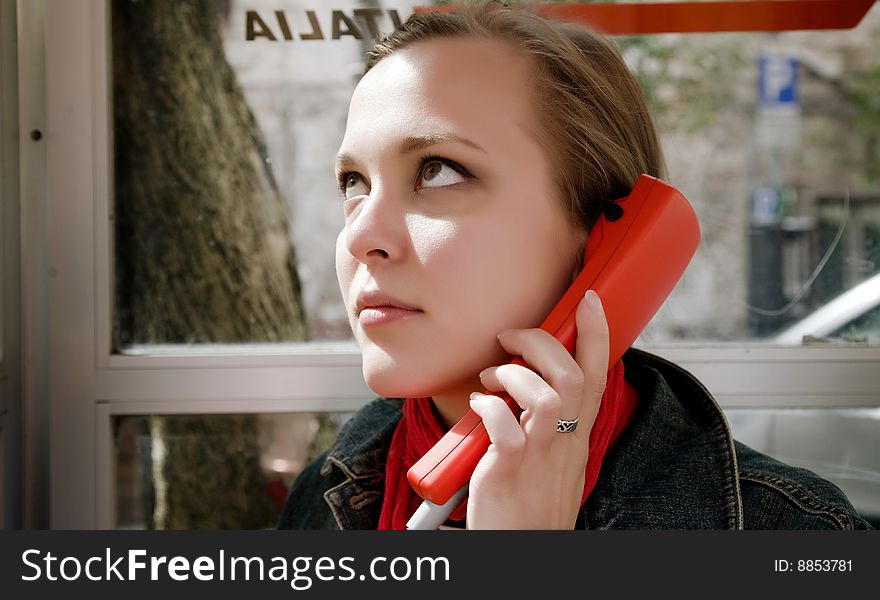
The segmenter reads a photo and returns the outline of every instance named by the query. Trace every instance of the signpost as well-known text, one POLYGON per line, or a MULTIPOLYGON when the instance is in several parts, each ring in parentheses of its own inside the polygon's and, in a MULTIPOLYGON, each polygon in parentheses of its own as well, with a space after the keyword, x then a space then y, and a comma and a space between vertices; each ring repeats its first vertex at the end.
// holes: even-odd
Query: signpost
POLYGON ((797 92, 798 76, 798 59, 780 55, 762 54, 758 61, 759 70, 758 85, 758 106, 755 135, 756 142, 760 147, 789 149, 797 146, 800 141, 801 118, 797 92))
POLYGON ((776 53, 762 53, 758 59, 758 91, 754 136, 756 161, 765 161, 757 171, 763 173, 755 183, 750 201, 750 257, 748 298, 750 306, 765 309, 749 311, 750 329, 757 335, 766 335, 779 327, 779 317, 771 312, 787 303, 783 287, 783 247, 785 239, 780 225, 786 211, 783 200, 786 181, 784 175, 785 155, 800 144, 801 117, 798 95, 798 78, 799 64, 796 58, 776 53))

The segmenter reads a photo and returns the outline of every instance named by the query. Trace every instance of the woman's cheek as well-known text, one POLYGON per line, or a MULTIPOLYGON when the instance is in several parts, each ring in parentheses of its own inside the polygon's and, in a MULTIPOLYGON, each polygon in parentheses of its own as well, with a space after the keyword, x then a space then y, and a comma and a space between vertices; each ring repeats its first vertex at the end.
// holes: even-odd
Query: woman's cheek
POLYGON ((347 250, 344 243, 344 231, 338 235, 337 241, 335 259, 335 266, 340 293, 346 310, 350 325, 354 326, 352 306, 349 305, 352 300, 351 287, 356 270, 356 261, 347 250))

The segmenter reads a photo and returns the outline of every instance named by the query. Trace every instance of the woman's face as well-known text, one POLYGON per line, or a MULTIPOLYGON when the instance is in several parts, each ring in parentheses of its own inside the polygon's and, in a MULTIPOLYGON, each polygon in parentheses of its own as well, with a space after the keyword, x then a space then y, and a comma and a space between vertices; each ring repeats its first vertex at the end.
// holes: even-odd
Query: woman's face
POLYGON ((477 373, 508 358, 495 337, 504 329, 538 326, 568 287, 585 235, 569 222, 553 180, 552 164, 536 139, 539 123, 533 107, 530 60, 511 46, 497 41, 467 38, 420 41, 383 59, 361 80, 354 93, 336 167, 344 193, 345 225, 336 242, 337 276, 354 334, 362 350, 365 380, 374 392, 392 398, 465 394, 481 389, 477 373))

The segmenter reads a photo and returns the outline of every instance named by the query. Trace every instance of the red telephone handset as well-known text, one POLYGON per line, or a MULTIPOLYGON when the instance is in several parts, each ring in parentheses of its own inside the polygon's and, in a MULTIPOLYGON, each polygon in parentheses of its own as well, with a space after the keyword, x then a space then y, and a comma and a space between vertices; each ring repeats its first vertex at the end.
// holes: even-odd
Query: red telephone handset
MULTIPOLYGON (((640 175, 630 195, 609 205, 590 232, 586 251, 584 268, 540 327, 553 335, 573 354, 576 336, 575 312, 578 304, 588 289, 594 289, 601 299, 609 327, 610 343, 609 370, 637 338, 671 292, 694 255, 700 239, 699 224, 691 206, 678 190, 651 176, 640 175)), ((471 410, 430 450, 408 470, 408 480, 418 494, 426 500, 406 528, 435 528, 460 505, 466 494, 466 487, 477 464, 488 448, 490 440, 480 417, 471 410)), ((502 397, 517 414, 521 411, 513 399, 504 393, 502 397)), ((512 363, 528 366, 520 357, 512 363)))

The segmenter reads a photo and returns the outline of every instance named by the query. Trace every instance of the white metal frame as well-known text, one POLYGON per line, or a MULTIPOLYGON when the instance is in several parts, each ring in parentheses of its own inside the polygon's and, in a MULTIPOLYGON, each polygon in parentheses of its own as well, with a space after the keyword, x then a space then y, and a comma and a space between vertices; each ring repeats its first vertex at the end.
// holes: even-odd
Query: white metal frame
MULTIPOLYGON (((50 409, 50 523, 53 528, 112 528, 113 507, 111 419, 117 415, 140 414, 288 412, 323 410, 354 410, 373 395, 363 383, 357 349, 316 345, 253 347, 251 353, 211 352, 209 348, 155 355, 111 355, 112 248, 111 243, 111 113, 109 105, 108 10, 105 0, 45 0, 45 20, 22 18, 20 32, 25 50, 19 60, 23 81, 39 75, 22 63, 36 60, 45 39, 46 90, 37 85, 22 85, 22 131, 28 131, 45 118, 48 154, 22 153, 22 221, 25 306, 31 307, 24 324, 25 344, 38 353, 46 338, 47 363, 29 352, 25 391, 26 405, 39 408, 45 393, 50 409), (47 185, 41 206, 38 174, 44 174, 47 185), (45 329, 38 320, 44 308, 49 320, 45 329), (48 376, 48 390, 39 385, 40 373, 48 376), (45 231, 39 227, 42 210, 46 215, 45 231), (45 117, 38 112, 45 101, 45 117)), ((726 407, 867 407, 880 405, 880 348, 774 348, 762 346, 677 346, 651 349, 693 372, 726 407)), ((18 2, 41 8, 42 2, 18 2)))
POLYGON ((23 526, 30 528, 45 528, 49 526, 49 410, 48 289, 47 178, 46 79, 45 0, 17 1, 19 103, 19 154, 21 314, 21 353, 23 466, 22 515, 23 526), (42 131, 42 140, 34 141, 28 135, 34 131, 42 131))
POLYGON ((0 528, 15 528, 21 526, 20 504, 21 476, 21 426, 20 309, 19 269, 20 265, 19 218, 18 206, 19 202, 18 115, 18 91, 15 0, 0 0, 0 528))

